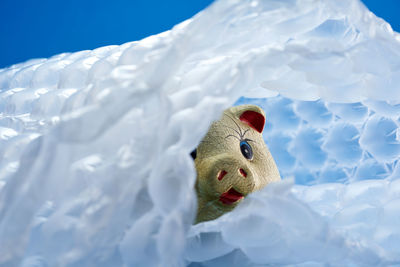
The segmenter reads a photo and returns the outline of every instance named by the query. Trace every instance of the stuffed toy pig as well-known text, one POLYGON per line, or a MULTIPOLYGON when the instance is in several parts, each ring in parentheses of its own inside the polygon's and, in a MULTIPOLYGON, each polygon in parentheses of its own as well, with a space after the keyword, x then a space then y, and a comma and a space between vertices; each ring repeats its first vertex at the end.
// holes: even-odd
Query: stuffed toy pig
POLYGON ((257 106, 253 105, 240 105, 225 110, 221 118, 217 121, 213 122, 208 132, 195 151, 192 152, 197 173, 196 189, 198 201, 198 207, 196 223, 214 219, 235 208, 241 200, 249 194, 264 187, 269 183, 280 180, 279 172, 275 163, 263 139, 262 134, 265 122, 265 115, 263 110, 257 106))

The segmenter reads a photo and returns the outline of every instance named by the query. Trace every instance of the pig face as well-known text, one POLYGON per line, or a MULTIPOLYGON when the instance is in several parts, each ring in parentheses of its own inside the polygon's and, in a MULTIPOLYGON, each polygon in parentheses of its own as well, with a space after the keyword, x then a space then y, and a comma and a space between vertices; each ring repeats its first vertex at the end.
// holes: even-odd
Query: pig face
POLYGON ((196 189, 198 201, 198 209, 196 223, 203 221, 214 219, 231 210, 245 197, 249 194, 264 187, 271 182, 280 180, 279 172, 271 155, 263 140, 262 133, 265 122, 265 115, 262 109, 257 106, 251 105, 242 105, 225 110, 220 120, 214 122, 206 135, 192 155, 194 157, 197 174, 196 189))

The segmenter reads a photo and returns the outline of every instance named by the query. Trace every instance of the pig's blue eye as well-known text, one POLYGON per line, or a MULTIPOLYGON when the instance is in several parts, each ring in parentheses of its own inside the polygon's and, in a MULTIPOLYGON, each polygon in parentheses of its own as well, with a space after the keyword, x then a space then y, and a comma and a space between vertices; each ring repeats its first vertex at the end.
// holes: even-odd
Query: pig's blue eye
POLYGON ((251 160, 253 157, 253 152, 251 147, 248 143, 247 141, 241 141, 240 143, 240 147, 242 155, 247 159, 251 160))

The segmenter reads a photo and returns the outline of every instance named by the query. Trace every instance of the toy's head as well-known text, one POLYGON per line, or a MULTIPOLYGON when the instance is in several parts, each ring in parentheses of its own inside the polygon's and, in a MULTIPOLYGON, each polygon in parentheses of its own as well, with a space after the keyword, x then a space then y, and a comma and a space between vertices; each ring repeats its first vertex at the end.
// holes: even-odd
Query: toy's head
POLYGON ((196 188, 198 200, 198 209, 196 223, 203 221, 212 220, 233 209, 246 195, 262 188, 271 182, 280 180, 279 172, 271 155, 263 140, 262 133, 265 122, 265 115, 262 109, 257 106, 251 105, 241 105, 225 110, 220 120, 214 122, 206 135, 192 155, 195 160, 195 164, 197 172, 196 188))

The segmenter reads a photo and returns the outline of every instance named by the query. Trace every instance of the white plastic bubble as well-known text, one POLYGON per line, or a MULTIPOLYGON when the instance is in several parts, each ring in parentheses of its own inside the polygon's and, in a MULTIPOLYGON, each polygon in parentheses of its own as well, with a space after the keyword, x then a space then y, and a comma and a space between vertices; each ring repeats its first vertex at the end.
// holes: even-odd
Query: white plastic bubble
POLYGON ((399 205, 400 192, 399 93, 400 37, 388 24, 367 10, 359 0, 283 1, 267 0, 255 1, 218 0, 194 17, 163 33, 138 41, 81 52, 60 54, 47 59, 32 60, 0 70, 0 266, 267 266, 397 266, 400 261, 399 205), (199 143, 213 120, 234 103, 256 103, 265 110, 266 123, 263 135, 277 164, 283 180, 249 196, 233 211, 213 221, 192 225, 196 210, 194 163, 189 154, 199 143))

